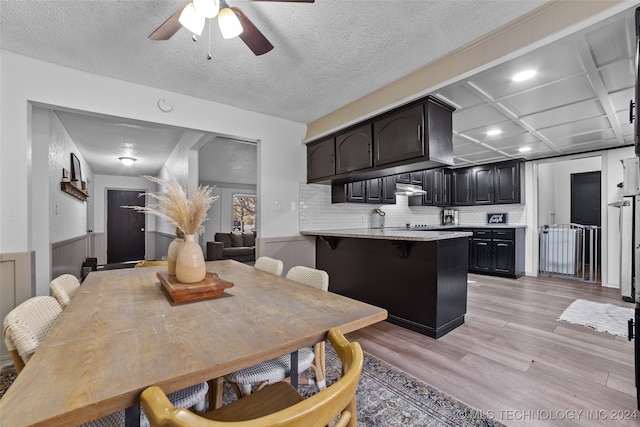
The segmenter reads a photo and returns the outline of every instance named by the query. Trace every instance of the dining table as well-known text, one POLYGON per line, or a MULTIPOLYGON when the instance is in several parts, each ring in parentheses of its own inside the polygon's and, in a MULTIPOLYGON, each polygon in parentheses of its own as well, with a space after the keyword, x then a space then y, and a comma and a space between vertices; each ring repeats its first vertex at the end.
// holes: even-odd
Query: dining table
POLYGON ((0 401, 0 424, 4 427, 35 426, 69 426, 78 425, 124 409, 127 415, 127 426, 139 424, 139 398, 142 391, 155 384, 168 393, 207 381, 211 382, 239 369, 287 354, 295 355, 298 349, 324 342, 329 329, 336 328, 346 334, 386 319, 387 310, 340 295, 316 289, 233 260, 207 261, 207 271, 216 273, 220 278, 234 284, 217 297, 180 303, 174 303, 156 275, 167 266, 92 271, 85 279, 68 307, 64 310, 25 367, 0 401))

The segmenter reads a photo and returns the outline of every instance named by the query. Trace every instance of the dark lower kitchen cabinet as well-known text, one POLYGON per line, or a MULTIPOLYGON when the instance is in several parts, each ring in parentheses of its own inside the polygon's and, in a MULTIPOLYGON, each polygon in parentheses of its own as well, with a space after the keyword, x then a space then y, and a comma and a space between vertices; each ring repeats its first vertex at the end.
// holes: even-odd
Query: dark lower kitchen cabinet
POLYGON ((378 166, 407 160, 424 156, 425 155, 424 132, 424 106, 420 104, 409 108, 402 110, 373 122, 374 158, 374 165, 378 166))
POLYGON ((485 272, 487 273, 491 271, 491 248, 492 250, 491 240, 472 239, 470 243, 470 251, 469 270, 473 272, 485 272))
POLYGON ((335 142, 334 138, 320 141, 307 145, 307 177, 308 181, 324 178, 335 174, 335 142))
POLYGON ((486 228, 472 229, 473 235, 470 241, 469 262, 469 272, 476 273, 494 275, 515 278, 521 277, 524 273, 525 253, 525 228, 507 228, 491 229, 486 228))
POLYGON ((371 124, 367 124, 339 135, 335 138, 336 164, 336 174, 345 173, 367 168, 373 166, 373 159, 371 147, 372 140, 371 129, 371 124))

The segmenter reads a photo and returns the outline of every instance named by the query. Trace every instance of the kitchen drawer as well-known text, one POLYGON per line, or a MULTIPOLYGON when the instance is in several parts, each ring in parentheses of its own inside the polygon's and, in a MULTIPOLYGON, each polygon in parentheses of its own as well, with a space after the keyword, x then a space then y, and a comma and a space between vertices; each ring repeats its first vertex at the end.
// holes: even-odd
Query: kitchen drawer
POLYGON ((492 230, 492 239, 497 240, 506 240, 513 241, 515 237, 514 231, 513 229, 501 230, 494 230, 496 229, 492 230))
POLYGON ((492 235, 492 231, 488 229, 473 229, 473 238, 476 239, 491 239, 492 235))

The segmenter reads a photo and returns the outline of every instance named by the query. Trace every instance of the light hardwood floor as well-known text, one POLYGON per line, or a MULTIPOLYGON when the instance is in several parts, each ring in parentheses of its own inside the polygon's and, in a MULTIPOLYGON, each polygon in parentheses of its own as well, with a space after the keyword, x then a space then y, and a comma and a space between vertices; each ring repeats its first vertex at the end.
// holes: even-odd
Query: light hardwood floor
POLYGON ((630 308, 635 306, 621 300, 619 290, 570 280, 524 277, 517 280, 470 274, 465 324, 437 340, 385 322, 380 323, 350 334, 349 338, 360 342, 365 351, 382 359, 476 409, 490 415, 508 426, 578 425, 583 426, 640 425, 640 411, 636 411, 633 341, 557 320, 565 308, 577 299, 611 303, 630 308), (624 421, 614 420, 619 416, 637 418, 624 421))

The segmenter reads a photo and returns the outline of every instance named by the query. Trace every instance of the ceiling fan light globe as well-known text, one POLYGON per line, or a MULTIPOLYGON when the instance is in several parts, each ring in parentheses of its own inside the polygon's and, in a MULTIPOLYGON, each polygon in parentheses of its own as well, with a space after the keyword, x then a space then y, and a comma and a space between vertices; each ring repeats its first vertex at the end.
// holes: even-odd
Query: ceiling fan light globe
POLYGON ((193 0, 194 7, 197 14, 205 18, 212 18, 216 17, 218 13, 220 8, 220 4, 219 0, 193 0))
POLYGON ((188 30, 194 34, 201 35, 203 29, 205 24, 205 18, 197 13, 193 1, 185 7, 180 15, 179 19, 179 23, 188 30))
POLYGON ((238 36, 242 33, 243 29, 241 24, 234 11, 229 8, 223 8, 218 14, 218 22, 220 30, 224 39, 230 39, 238 36))

